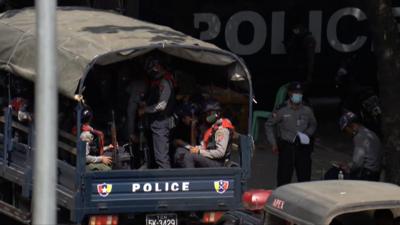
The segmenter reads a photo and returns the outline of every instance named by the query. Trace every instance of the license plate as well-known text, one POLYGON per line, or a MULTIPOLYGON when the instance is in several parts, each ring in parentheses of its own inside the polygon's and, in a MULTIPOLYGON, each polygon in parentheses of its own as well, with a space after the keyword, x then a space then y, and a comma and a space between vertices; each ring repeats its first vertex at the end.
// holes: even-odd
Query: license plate
POLYGON ((178 221, 177 216, 176 214, 149 214, 151 215, 146 215, 146 225, 178 225, 178 221))

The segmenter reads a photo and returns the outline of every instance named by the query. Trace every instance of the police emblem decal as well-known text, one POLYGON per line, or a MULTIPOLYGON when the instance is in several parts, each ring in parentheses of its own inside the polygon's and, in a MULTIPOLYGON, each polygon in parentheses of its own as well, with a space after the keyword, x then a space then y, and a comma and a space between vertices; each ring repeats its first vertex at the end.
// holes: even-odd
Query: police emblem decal
POLYGON ((218 181, 214 181, 214 187, 217 193, 222 194, 226 192, 228 190, 229 186, 229 181, 220 180, 218 181))
POLYGON ((102 197, 106 197, 111 193, 112 189, 112 184, 102 183, 103 184, 98 184, 97 186, 97 190, 98 194, 102 197))

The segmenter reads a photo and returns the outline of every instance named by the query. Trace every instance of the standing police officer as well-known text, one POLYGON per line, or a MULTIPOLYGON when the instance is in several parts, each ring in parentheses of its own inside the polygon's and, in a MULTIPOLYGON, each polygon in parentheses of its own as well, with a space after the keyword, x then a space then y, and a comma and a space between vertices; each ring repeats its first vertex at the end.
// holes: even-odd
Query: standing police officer
POLYGON ((174 82, 172 74, 168 72, 160 62, 160 60, 155 58, 148 58, 145 63, 145 68, 150 81, 145 103, 138 111, 139 115, 147 114, 149 119, 152 138, 155 161, 159 168, 171 168, 169 153, 169 137, 173 122, 172 114, 175 106, 174 82))
POLYGON ((313 112, 311 108, 303 104, 302 98, 303 96, 303 88, 301 83, 297 82, 289 83, 288 92, 289 99, 275 110, 266 123, 266 131, 268 140, 272 145, 272 151, 279 154, 278 163, 277 185, 279 186, 290 183, 292 178, 294 167, 296 170, 297 178, 299 182, 308 181, 311 179, 311 153, 313 148, 311 139, 317 127, 317 123, 313 112))
POLYGON ((357 117, 354 113, 350 112, 345 112, 342 116, 339 121, 339 123, 341 130, 353 137, 353 142, 354 146, 352 163, 350 169, 350 178, 353 179, 362 180, 379 181, 381 165, 381 160, 382 156, 381 151, 381 143, 377 135, 372 131, 357 122, 357 117))

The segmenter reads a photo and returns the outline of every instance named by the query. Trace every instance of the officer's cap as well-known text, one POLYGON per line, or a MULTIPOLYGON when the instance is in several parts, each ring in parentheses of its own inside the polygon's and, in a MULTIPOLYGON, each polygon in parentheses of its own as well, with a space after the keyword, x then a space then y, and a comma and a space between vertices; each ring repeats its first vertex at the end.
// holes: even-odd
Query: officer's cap
POLYGON ((192 115, 197 113, 197 108, 195 104, 191 103, 184 103, 179 107, 178 114, 178 115, 183 117, 184 116, 192 116, 192 115))
POLYGON ((349 125, 352 123, 357 122, 357 117, 353 112, 349 111, 348 111, 344 113, 339 120, 339 125, 341 130, 343 130, 349 125))
POLYGON ((291 82, 288 87, 288 91, 294 92, 295 91, 303 92, 303 84, 299 82, 295 81, 296 82, 291 82))
POLYGON ((91 121, 93 117, 93 115, 92 111, 88 106, 84 106, 86 107, 82 110, 81 115, 81 122, 85 123, 91 121))
POLYGON ((220 103, 216 100, 214 99, 210 99, 206 101, 204 105, 203 112, 216 111, 220 111, 221 109, 220 103))

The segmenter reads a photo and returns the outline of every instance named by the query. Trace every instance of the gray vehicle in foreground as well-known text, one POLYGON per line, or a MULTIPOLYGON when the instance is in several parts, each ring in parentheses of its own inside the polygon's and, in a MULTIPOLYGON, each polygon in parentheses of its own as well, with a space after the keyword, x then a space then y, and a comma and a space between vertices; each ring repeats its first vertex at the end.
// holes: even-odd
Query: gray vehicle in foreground
POLYGON ((390 210, 395 217, 400 216, 400 187, 396 185, 386 183, 349 180, 331 180, 329 181, 318 181, 290 184, 280 187, 273 191, 255 190, 245 193, 244 205, 247 206, 248 210, 237 210, 226 213, 221 219, 221 224, 226 224, 239 225, 243 224, 250 225, 286 225, 290 224, 303 225, 375 225, 374 216, 375 211, 385 209, 390 210))
MULTIPOLYGON (((243 127, 242 132, 235 134, 236 158, 224 168, 172 169, 159 170, 128 168, 103 172, 93 172, 85 171, 85 154, 84 145, 79 139, 79 132, 75 135, 66 130, 59 129, 59 148, 57 198, 60 223, 95 224, 157 224, 214 223, 223 212, 236 209, 241 207, 241 197, 249 177, 252 146, 252 139, 249 134, 252 108, 252 90, 250 74, 240 58, 211 44, 193 38, 170 28, 140 21, 111 12, 80 8, 58 8, 57 13, 58 38, 57 53, 59 88, 60 95, 77 105, 75 113, 75 127, 81 127, 80 118, 82 107, 74 100, 74 96, 85 96, 86 91, 93 85, 99 84, 101 78, 105 73, 110 82, 123 81, 118 72, 108 71, 98 75, 105 68, 118 69, 118 63, 129 61, 141 65, 148 54, 155 52, 168 56, 176 66, 186 69, 191 78, 208 87, 220 86, 224 89, 233 91, 245 101, 240 110, 246 113, 246 123, 243 127)), ((20 123, 10 107, 6 107, 1 118, 0 147, 0 212, 27 224, 31 221, 30 209, 32 194, 32 159, 36 150, 32 148, 34 119, 33 113, 33 123, 20 123)), ((35 12, 33 8, 20 10, 8 11, 0 15, 0 69, 7 80, 22 79, 34 82, 36 75, 35 69, 36 59, 35 12)), ((10 90, 5 98, 11 101, 14 90, 10 90)), ((125 91, 114 89, 112 93, 125 91)), ((220 97, 231 97, 226 95, 220 97)))

